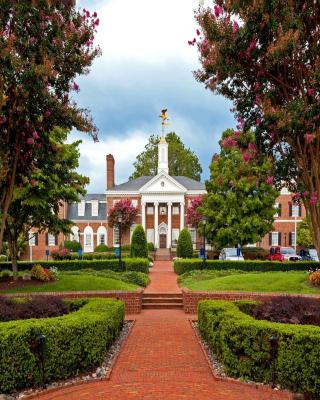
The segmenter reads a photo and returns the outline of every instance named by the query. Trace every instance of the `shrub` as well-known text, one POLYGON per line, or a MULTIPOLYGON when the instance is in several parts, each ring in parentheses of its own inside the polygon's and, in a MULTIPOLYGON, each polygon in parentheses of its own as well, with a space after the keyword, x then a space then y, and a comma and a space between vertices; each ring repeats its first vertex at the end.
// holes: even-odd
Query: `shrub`
POLYGON ((42 333, 46 338, 44 359, 45 357, 44 373, 45 383, 64 379, 92 368, 102 363, 106 351, 118 334, 123 324, 124 312, 124 304, 120 301, 109 299, 91 299, 77 311, 56 318, 5 322, 0 323, 0 393, 7 393, 40 384, 40 374, 38 357, 33 349, 36 337, 42 333))
POLYGON ((276 363, 276 383, 292 391, 312 394, 316 400, 320 395, 319 364, 319 352, 320 328, 315 326, 285 324, 266 321, 259 321, 240 311, 235 303, 224 301, 201 301, 198 307, 198 318, 200 332, 212 349, 222 361, 226 372, 232 376, 259 382, 270 382, 272 378, 272 351, 269 338, 273 335, 278 336, 278 347, 276 363))
POLYGON ((130 257, 135 258, 135 257, 148 258, 148 247, 144 229, 143 229, 142 225, 137 225, 134 230, 132 235, 131 244, 130 257))
POLYGON ((63 315, 69 313, 70 308, 68 304, 64 302, 61 298, 52 296, 37 296, 31 299, 27 299, 27 301, 19 302, 15 301, 15 299, 4 298, 0 298, 0 320, 1 322, 13 320, 17 320, 35 318, 46 318, 58 316, 63 315))
POLYGON ((241 251, 245 260, 266 260, 267 257, 269 253, 268 252, 268 251, 260 247, 245 247, 241 248, 241 251))
POLYGON ((51 256, 53 259, 54 260, 70 260, 71 258, 70 254, 70 250, 66 248, 62 248, 57 250, 52 250, 51 252, 51 256))
POLYGON ((65 240, 63 244, 64 245, 60 247, 63 248, 65 248, 70 250, 70 252, 76 252, 82 248, 81 244, 77 241, 75 240, 69 241, 71 240, 65 240))
POLYGON ((155 251, 155 248, 154 243, 150 242, 147 243, 148 249, 148 251, 151 252, 155 251))
POLYGON ((315 299, 302 298, 286 296, 286 297, 281 296, 274 298, 270 301, 259 304, 249 313, 256 319, 261 320, 268 320, 274 322, 278 322, 296 324, 320 325, 320 301, 315 299))
POLYGON ((50 276, 47 272, 40 264, 37 264, 33 266, 31 270, 31 277, 37 280, 42 281, 50 281, 50 276))
POLYGON ((318 269, 314 271, 309 274, 309 280, 312 284, 316 286, 320 286, 320 269, 318 269))
POLYGON ((105 245, 105 244, 101 244, 99 245, 94 248, 94 252, 107 252, 109 250, 108 246, 105 245))
MULTIPOLYGON (((245 261, 232 261, 210 260, 206 260, 205 269, 218 269, 216 270, 234 269, 246 271, 261 271, 265 272, 270 271, 307 271, 316 267, 319 266, 319 263, 309 261, 293 262, 259 261, 261 260, 253 261, 249 260, 245 261)), ((203 265, 202 259, 186 259, 182 260, 174 260, 174 270, 176 274, 180 275, 184 273, 192 270, 201 269, 203 265)))
POLYGON ((101 260, 116 259, 116 257, 114 253, 102 253, 96 252, 98 253, 85 253, 82 255, 82 259, 87 260, 101 260))
POLYGON ((0 255, 0 262, 3 262, 7 261, 7 256, 5 255, 0 255))
POLYGON ((177 257, 188 258, 194 257, 193 256, 193 246, 191 236, 189 232, 185 227, 184 229, 182 229, 179 235, 177 245, 177 257))

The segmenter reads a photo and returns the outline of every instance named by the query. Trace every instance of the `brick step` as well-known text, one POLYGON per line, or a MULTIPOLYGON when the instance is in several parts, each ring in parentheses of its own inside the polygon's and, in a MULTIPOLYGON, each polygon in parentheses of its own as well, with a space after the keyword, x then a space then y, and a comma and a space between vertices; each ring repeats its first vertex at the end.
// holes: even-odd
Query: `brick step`
POLYGON ((158 302, 160 303, 143 303, 142 305, 142 309, 183 309, 183 304, 179 303, 162 303, 158 302))
POLYGON ((174 303, 181 304, 183 303, 183 299, 182 298, 170 297, 172 298, 157 297, 155 298, 150 298, 142 299, 142 304, 149 303, 174 303))
POLYGON ((158 261, 171 261, 171 257, 166 255, 156 255, 155 260, 158 261))
POLYGON ((143 293, 143 298, 181 298, 182 300, 182 293, 143 293))

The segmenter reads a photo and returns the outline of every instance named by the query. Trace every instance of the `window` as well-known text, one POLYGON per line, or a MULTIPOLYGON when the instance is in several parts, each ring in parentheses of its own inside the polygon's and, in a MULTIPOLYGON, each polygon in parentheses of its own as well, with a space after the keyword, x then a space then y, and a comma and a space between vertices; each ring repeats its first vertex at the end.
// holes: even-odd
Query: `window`
POLYGON ((119 246, 120 242, 119 228, 116 225, 113 229, 113 245, 115 246, 119 246))
POLYGON ((275 203, 275 207, 276 211, 274 215, 274 217, 280 217, 281 215, 281 203, 275 203))
POLYGON ((98 216, 99 208, 99 201, 97 200, 92 200, 91 205, 92 203, 92 216, 98 216))
POLYGON ((105 234, 99 234, 99 238, 98 241, 99 239, 99 244, 101 244, 105 245, 106 244, 105 239, 105 234))
POLYGON ((91 238, 92 235, 90 233, 86 233, 88 234, 85 234, 85 246, 90 246, 92 245, 91 238))
POLYGON ((78 216, 84 216, 85 214, 85 201, 83 200, 79 203, 78 204, 78 216))
POLYGON ((106 245, 107 239, 107 231, 105 227, 100 225, 97 231, 97 244, 99 245, 101 244, 106 245))
POLYGON ((178 238, 179 236, 179 231, 181 231, 177 228, 173 228, 172 231, 172 247, 176 247, 178 238))
POLYGON ((131 199, 132 206, 137 207, 138 205, 138 200, 137 199, 133 199, 132 201, 131 199))
POLYGON ((154 214, 154 210, 153 206, 148 206, 147 209, 147 215, 153 215, 154 214))
POLYGON ((299 215, 299 205, 293 204, 292 207, 292 216, 294 217, 298 217, 299 215))
POLYGON ((172 215, 179 215, 179 207, 177 206, 173 206, 172 211, 172 215))
POLYGON ((79 240, 79 228, 77 226, 73 226, 71 229, 72 232, 70 236, 70 240, 73 240, 78 242, 79 240))
POLYGON ((160 215, 166 215, 167 214, 167 210, 166 206, 160 206, 160 215))
POLYGON ((55 246, 56 242, 56 239, 55 235, 49 233, 48 236, 48 246, 55 246))
POLYGON ((194 245, 196 242, 196 229, 194 228, 189 228, 188 230, 191 236, 192 242, 194 245))
POLYGON ((290 232, 289 236, 290 234, 289 241, 289 245, 294 246, 296 246, 296 243, 295 232, 290 232))
POLYGON ((29 246, 35 246, 36 244, 36 233, 30 232, 29 233, 29 246))
POLYGON ((276 246, 279 245, 279 236, 278 232, 272 232, 271 235, 271 244, 272 246, 276 246))
POLYGON ((147 242, 151 242, 154 243, 154 229, 147 229, 147 242))

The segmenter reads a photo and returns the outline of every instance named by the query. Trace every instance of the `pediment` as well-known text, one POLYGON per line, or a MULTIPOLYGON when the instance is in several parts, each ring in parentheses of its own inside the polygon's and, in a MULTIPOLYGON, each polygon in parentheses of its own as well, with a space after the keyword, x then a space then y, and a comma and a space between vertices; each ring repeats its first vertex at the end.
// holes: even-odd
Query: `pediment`
POLYGON ((140 190, 141 193, 183 193, 187 191, 187 189, 172 177, 165 173, 166 172, 161 172, 144 185, 140 190))

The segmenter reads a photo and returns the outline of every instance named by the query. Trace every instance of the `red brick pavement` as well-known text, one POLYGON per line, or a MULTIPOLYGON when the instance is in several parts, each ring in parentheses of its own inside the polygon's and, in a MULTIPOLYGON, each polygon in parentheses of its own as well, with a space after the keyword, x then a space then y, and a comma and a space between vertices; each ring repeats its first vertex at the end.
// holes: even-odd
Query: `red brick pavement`
POLYGON ((155 261, 153 266, 150 270, 149 277, 150 275, 151 282, 148 286, 144 291, 146 293, 181 293, 181 289, 179 287, 177 283, 177 275, 173 271, 172 263, 169 261, 155 261))
MULTIPOLYGON (((289 394, 258 388, 245 384, 214 379, 205 357, 186 316, 182 310, 147 310, 135 316, 136 322, 124 347, 118 358, 109 380, 76 386, 38 396, 42 400, 60 400, 64 399, 73 400, 141 400, 176 400, 180 399, 211 400, 283 400, 292 399, 289 394)), ((170 263, 158 262, 151 274, 152 278, 168 280, 168 290, 173 291, 179 288, 172 283, 176 277, 166 273, 170 263)), ((151 282, 151 292, 157 288, 165 289, 165 282, 151 282)))

